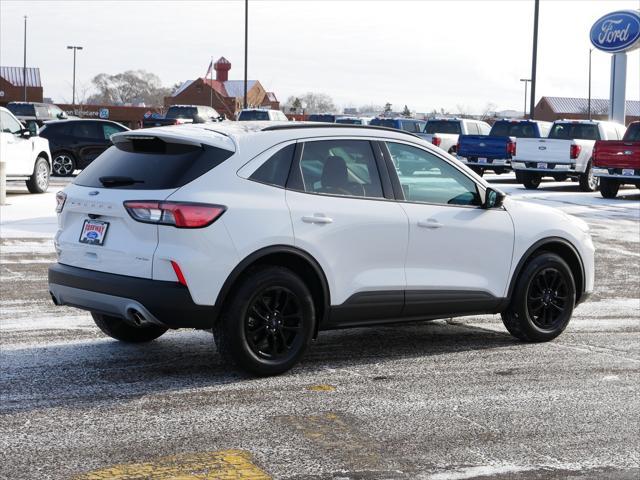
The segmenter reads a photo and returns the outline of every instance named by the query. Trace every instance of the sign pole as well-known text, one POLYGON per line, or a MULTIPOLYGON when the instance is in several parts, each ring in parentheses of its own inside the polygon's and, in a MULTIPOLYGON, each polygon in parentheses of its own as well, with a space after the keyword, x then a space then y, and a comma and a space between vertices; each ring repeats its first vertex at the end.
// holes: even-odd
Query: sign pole
POLYGON ((537 54, 538 32, 539 4, 539 0, 535 0, 534 13, 533 45, 532 58, 531 89, 531 93, 529 115, 529 117, 532 121, 535 117, 535 111, 534 113, 535 105, 536 77, 537 65, 537 54))
POLYGON ((611 80, 610 85, 609 120, 624 125, 625 123, 626 106, 625 104, 626 92, 627 54, 623 52, 617 53, 611 56, 611 80))

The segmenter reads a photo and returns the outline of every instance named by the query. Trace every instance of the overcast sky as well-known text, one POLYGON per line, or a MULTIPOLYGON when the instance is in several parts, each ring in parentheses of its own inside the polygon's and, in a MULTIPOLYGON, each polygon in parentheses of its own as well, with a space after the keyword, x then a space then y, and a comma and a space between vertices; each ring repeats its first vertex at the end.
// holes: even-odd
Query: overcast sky
MULTIPOLYGON (((519 79, 530 77, 534 0, 472 1, 453 0, 445 1, 265 1, 249 0, 249 79, 258 79, 267 90, 273 90, 283 103, 289 95, 310 91, 327 93, 341 106, 391 102, 399 110, 406 104, 413 110, 425 112, 440 107, 456 112, 458 105, 469 111, 480 112, 489 101, 501 109, 522 109, 525 89, 519 79)), ((243 79, 244 1, 53 1, 37 2, 5 0, 0 1, 0 65, 22 66, 23 15, 28 15, 27 65, 41 69, 45 96, 58 101, 71 99, 72 55, 66 45, 82 45, 85 49, 78 53, 77 82, 89 85, 91 77, 102 72, 113 74, 132 69, 143 69, 157 74, 167 86, 204 75, 210 59, 224 55, 232 64, 230 79, 243 79)), ((640 9, 640 0, 541 0, 536 99, 545 96, 587 97, 589 30, 595 20, 605 13, 620 9, 640 9)), ((594 50, 592 97, 609 98, 610 55, 594 50)), ((640 99, 640 50, 628 54, 627 99, 640 99)))

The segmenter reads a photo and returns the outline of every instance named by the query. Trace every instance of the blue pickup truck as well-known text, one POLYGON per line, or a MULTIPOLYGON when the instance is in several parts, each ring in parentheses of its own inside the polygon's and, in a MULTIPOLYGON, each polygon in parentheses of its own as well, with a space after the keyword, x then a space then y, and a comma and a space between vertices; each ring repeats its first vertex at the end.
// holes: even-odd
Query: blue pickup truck
POLYGON ((547 137, 551 126, 550 122, 531 120, 499 120, 494 123, 488 135, 460 135, 457 147, 458 158, 470 167, 473 171, 482 176, 485 170, 492 170, 497 174, 504 173, 511 169, 511 158, 516 152, 516 144, 517 138, 542 138, 547 137))

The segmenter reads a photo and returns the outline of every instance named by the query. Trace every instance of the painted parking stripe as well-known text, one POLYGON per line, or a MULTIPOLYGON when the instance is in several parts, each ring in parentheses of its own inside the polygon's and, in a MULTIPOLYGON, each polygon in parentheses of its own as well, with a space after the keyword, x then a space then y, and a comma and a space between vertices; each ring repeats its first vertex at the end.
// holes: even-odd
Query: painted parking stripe
POLYGON ((173 479, 187 480, 196 479, 237 480, 241 479, 254 480, 271 480, 270 476, 252 462, 251 456, 248 452, 241 450, 226 450, 213 452, 177 455, 162 457, 146 463, 117 465, 79 475, 74 480, 166 480, 173 479))

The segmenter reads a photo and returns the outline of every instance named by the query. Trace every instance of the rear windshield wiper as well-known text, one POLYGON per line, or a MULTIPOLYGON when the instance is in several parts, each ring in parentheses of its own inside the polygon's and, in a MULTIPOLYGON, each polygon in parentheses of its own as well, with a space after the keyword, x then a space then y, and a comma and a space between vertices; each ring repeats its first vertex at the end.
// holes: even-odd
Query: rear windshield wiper
POLYGON ((130 177, 122 176, 103 176, 98 178, 104 187, 112 187, 130 185, 141 183, 146 183, 141 180, 136 180, 130 177))

